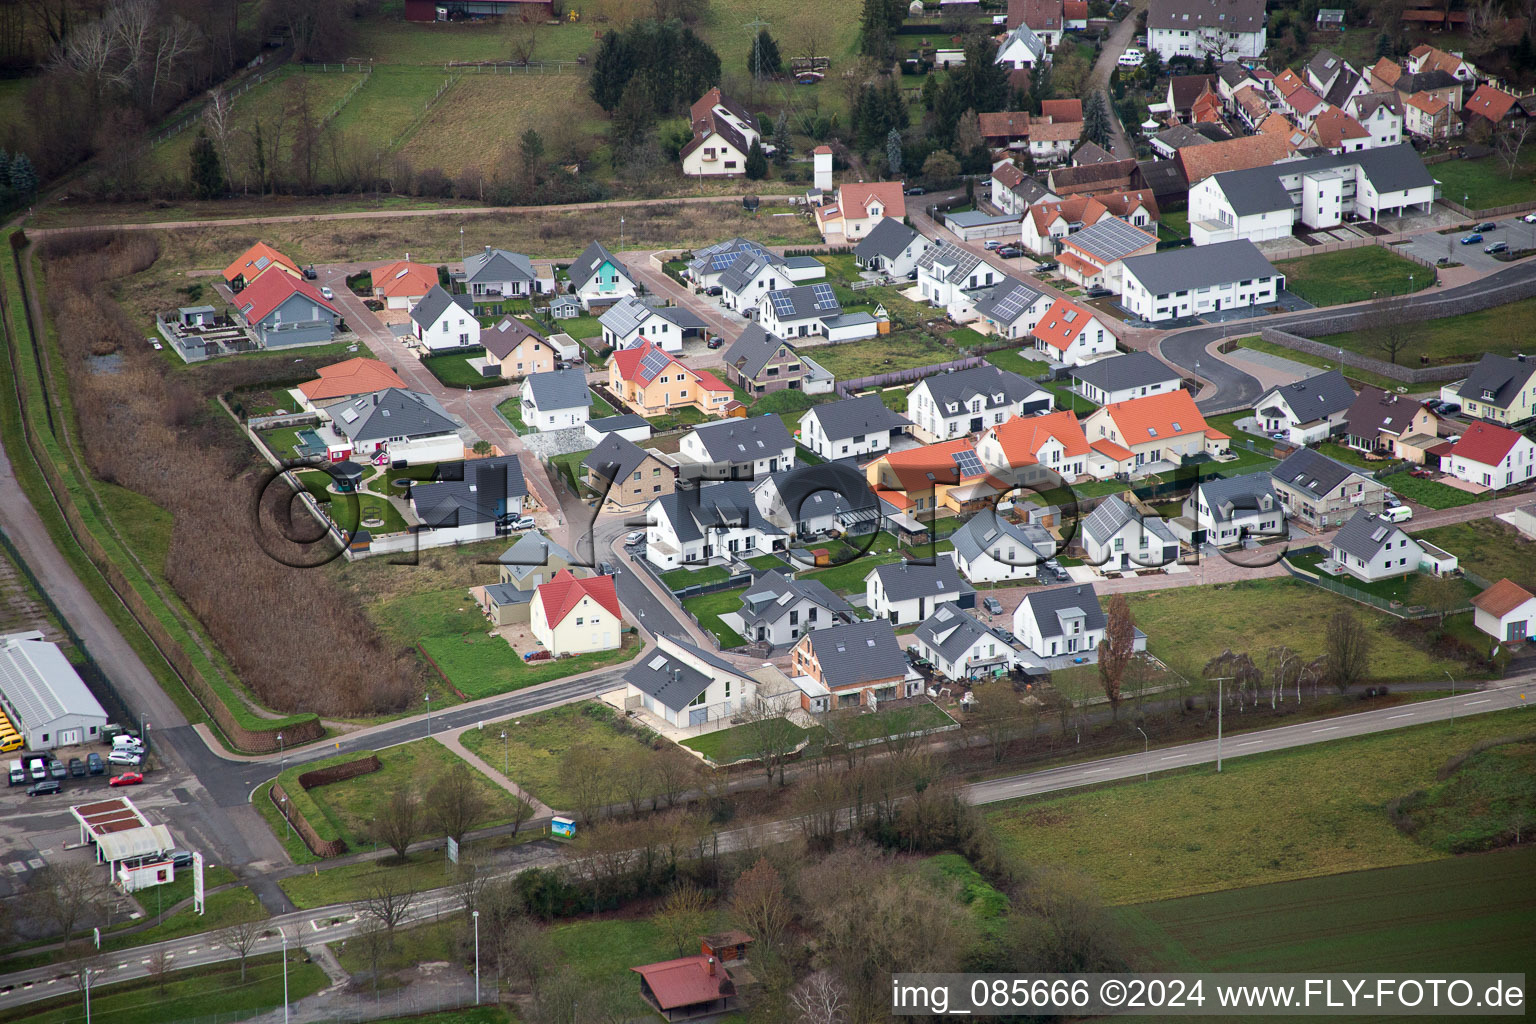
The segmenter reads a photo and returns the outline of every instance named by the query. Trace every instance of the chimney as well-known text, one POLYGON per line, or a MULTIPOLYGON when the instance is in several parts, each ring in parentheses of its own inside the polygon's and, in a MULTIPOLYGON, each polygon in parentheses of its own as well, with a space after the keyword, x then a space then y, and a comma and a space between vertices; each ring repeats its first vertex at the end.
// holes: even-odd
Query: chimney
POLYGON ((484 251, 485 255, 489 256, 492 251, 492 247, 488 245, 484 246, 484 251))
POLYGON ((706 959, 707 974, 712 977, 716 975, 715 958, 709 955, 706 959))

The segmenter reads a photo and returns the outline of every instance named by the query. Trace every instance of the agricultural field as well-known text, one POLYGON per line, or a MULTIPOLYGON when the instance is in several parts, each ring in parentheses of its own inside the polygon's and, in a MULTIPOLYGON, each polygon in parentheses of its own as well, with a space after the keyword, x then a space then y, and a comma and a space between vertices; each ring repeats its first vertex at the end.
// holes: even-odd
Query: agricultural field
MULTIPOLYGON (((402 137, 427 110, 449 79, 441 70, 408 68, 381 64, 368 76, 368 80, 336 118, 334 124, 335 131, 357 137, 383 149, 397 147, 402 137)), ((453 108, 449 95, 445 94, 437 102, 437 116, 451 116, 453 108)), ((335 75, 344 80, 350 81, 347 75, 335 75)))
POLYGON ((1274 264, 1286 277, 1286 288, 1316 306, 1328 306, 1369 300, 1375 295, 1400 295, 1432 286, 1435 276, 1431 270, 1400 256, 1381 246, 1368 245, 1356 248, 1280 261, 1274 264))

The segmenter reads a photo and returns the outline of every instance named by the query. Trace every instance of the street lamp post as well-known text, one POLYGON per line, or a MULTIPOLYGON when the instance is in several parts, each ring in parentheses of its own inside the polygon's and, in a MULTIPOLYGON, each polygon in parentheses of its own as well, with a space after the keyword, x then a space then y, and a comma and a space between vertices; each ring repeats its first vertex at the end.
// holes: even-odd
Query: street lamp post
POLYGON ((508 741, 508 735, 504 728, 499 735, 502 740, 504 748, 504 777, 509 777, 509 764, 508 741))
POLYGON ((286 822, 289 824, 291 837, 296 835, 294 828, 291 821, 291 816, 287 809, 288 799, 285 793, 280 798, 282 806, 282 812, 286 822))
POLYGON ((1454 702, 1455 696, 1455 681, 1449 670, 1443 670, 1447 676, 1451 683, 1451 695, 1450 714, 1452 725, 1454 725, 1455 719, 1455 706, 1454 702))
MULTIPOLYGON (((1149 740, 1147 735, 1141 727, 1137 726, 1137 731, 1143 735, 1144 741, 1144 762, 1148 761, 1149 757, 1149 740)), ((1144 763, 1144 781, 1149 781, 1149 763, 1144 763)))
POLYGON ((1218 727, 1217 746, 1216 769, 1219 774, 1222 770, 1222 741, 1223 719, 1224 693, 1223 683, 1234 677, 1218 677, 1212 680, 1218 683, 1218 727))
POLYGON ((480 961, 479 950, 478 919, 481 913, 477 910, 473 910, 472 915, 474 924, 475 942, 475 999, 476 1005, 480 1005, 480 961))
POLYGON ((430 710, 430 691, 424 694, 424 699, 426 706, 426 731, 428 737, 431 733, 430 710))
POLYGON ((283 969, 284 1009, 284 1024, 289 1024, 289 1010, 288 965, 286 931, 279 927, 279 932, 282 943, 283 969))
POLYGON ((281 731, 277 733, 277 737, 280 747, 280 756, 285 756, 285 747, 283 734, 281 731))

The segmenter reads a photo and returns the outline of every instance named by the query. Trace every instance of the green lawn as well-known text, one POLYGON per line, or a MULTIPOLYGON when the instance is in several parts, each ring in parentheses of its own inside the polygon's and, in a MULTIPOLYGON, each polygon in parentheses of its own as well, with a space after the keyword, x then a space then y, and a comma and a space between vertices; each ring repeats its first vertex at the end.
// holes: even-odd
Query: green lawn
MULTIPOLYGON (((1422 355, 1427 355, 1430 364, 1476 362, 1485 351, 1509 356, 1527 351, 1530 334, 1536 323, 1536 297, 1479 311, 1424 321, 1414 339, 1397 357, 1400 364, 1418 366, 1422 355)), ((1385 358, 1365 330, 1323 336, 1318 341, 1354 352, 1385 358)))
MULTIPOLYGON (((890 533, 880 532, 866 546, 866 538, 860 537, 854 549, 866 551, 851 560, 825 568, 801 572, 801 578, 818 580, 836 593, 864 592, 864 578, 877 566, 901 560, 902 556, 899 543, 890 533)), ((832 548, 832 556, 835 560, 844 549, 831 544, 818 544, 814 546, 832 548)))
POLYGON ((1187 211, 1161 211, 1159 225, 1159 235, 1161 239, 1172 241, 1182 240, 1189 237, 1188 216, 1187 211))
POLYGON ((809 356, 840 380, 845 380, 915 368, 955 360, 960 353, 927 334, 917 331, 902 331, 857 341, 804 349, 809 356))
POLYGON ((1331 441, 1319 444, 1315 447, 1320 453, 1338 462, 1375 472, 1394 465, 1400 460, 1390 457, 1369 461, 1360 450, 1331 441))
MULTIPOLYGON (((1406 575, 1376 581, 1366 582, 1346 574, 1334 577, 1320 570, 1318 566, 1327 556, 1319 551, 1287 556, 1298 567, 1316 574, 1324 579, 1332 579, 1342 584, 1386 601, 1397 601, 1407 605, 1415 603, 1414 587, 1423 580, 1432 579, 1431 575, 1415 572, 1406 575)), ((1462 580, 1468 600, 1482 589, 1469 581, 1462 580)))
MULTIPOLYGON (((458 692, 472 698, 508 692, 539 683, 626 661, 637 653, 637 642, 632 633, 626 633, 624 648, 564 658, 528 663, 502 637, 489 634, 489 623, 461 588, 401 596, 370 609, 386 634, 401 643, 419 646, 458 692)), ((487 569, 486 582, 494 580, 494 573, 487 569)))
MULTIPOLYGON (((548 935, 561 962, 560 967, 596 991, 626 989, 633 992, 633 1020, 654 1019, 656 1014, 639 997, 639 985, 628 972, 631 966, 673 959, 680 954, 697 954, 697 942, 681 951, 649 917, 637 919, 589 920, 555 925, 549 928, 548 935)), ((725 924, 723 915, 713 912, 709 916, 711 928, 725 924)))
POLYGON ((954 724, 954 719, 941 708, 934 704, 925 702, 906 707, 884 710, 869 714, 864 714, 852 719, 845 733, 849 739, 855 741, 871 741, 907 733, 931 730, 954 724))
POLYGON ((600 395, 589 390, 591 402, 589 417, 594 420, 607 418, 617 415, 617 411, 600 395))
MULTIPOLYGON (((1298 363, 1323 369, 1340 369, 1338 361, 1294 350, 1282 345, 1268 342, 1256 337, 1239 339, 1239 347, 1282 357, 1298 363)), ((1347 378, 1362 384, 1368 384, 1390 391, 1395 390, 1402 382, 1385 376, 1351 367, 1344 367, 1343 371, 1347 378)), ((1331 344, 1333 336, 1327 336, 1327 341, 1331 344)))
POLYGON ((559 320, 557 325, 560 332, 568 335, 578 341, 601 338, 602 328, 598 317, 587 313, 577 317, 559 320))
POLYGON ((730 571, 723 566, 706 566, 695 569, 691 568, 680 568, 663 573, 660 578, 664 585, 675 591, 692 586, 706 585, 727 580, 730 576, 730 571))
POLYGON ((986 361, 1005 370, 1016 373, 1031 379, 1047 372, 1049 368, 1046 363, 1031 358, 1033 349, 1003 349, 988 353, 984 357, 986 361))
POLYGON ((583 451, 569 453, 551 458, 550 463, 557 471, 563 473, 579 493, 586 493, 591 490, 584 482, 584 472, 581 465, 591 453, 591 449, 583 451))
POLYGON ((499 771, 505 767, 514 782, 550 807, 567 809, 580 802, 560 764, 566 752, 578 744, 594 747, 616 760, 647 755, 652 751, 649 733, 625 725, 611 708, 595 700, 529 715, 487 723, 484 729, 468 730, 460 735, 464 746, 499 771), (499 736, 503 730, 509 735, 505 745, 499 736))
MULTIPOLYGON (((505 386, 509 383, 499 376, 487 377, 468 362, 469 356, 457 353, 448 353, 421 358, 422 365, 446 387, 480 389, 505 386)), ((471 354, 476 357, 484 356, 483 350, 471 354)))
POLYGON ((1428 542, 1457 555, 1462 568, 1491 580, 1509 578, 1528 586, 1536 582, 1536 544, 1527 539, 1514 528, 1496 519, 1486 518, 1413 532, 1415 539, 1428 542))
POLYGON ((948 333, 945 337, 950 344, 961 350, 968 350, 982 345, 994 340, 991 336, 983 335, 972 328, 962 327, 948 333))
POLYGON ((1003 843, 1031 863, 1062 863, 1090 874, 1104 900, 1116 904, 1240 888, 1265 883, 1432 860, 1442 855, 1395 829, 1384 810, 1386 802, 1432 783, 1442 762, 1479 740, 1524 728, 1520 710, 1465 717, 1454 726, 1438 723, 1279 752, 1228 759, 1219 777, 1210 766, 1075 794, 1013 803, 988 813, 1003 843))
POLYGON ((1500 159, 1489 157, 1479 160, 1453 160, 1434 165, 1433 176, 1442 183, 1441 193, 1446 199, 1461 203, 1464 199, 1472 210, 1488 209, 1536 200, 1536 184, 1533 180, 1536 165, 1528 154, 1512 176, 1500 159))
POLYGON ((1186 676, 1199 672, 1208 661, 1226 649, 1248 653, 1258 662, 1270 647, 1286 643, 1307 661, 1323 653, 1327 621, 1340 607, 1355 609, 1369 626, 1372 638, 1371 679, 1381 682, 1436 678, 1447 667, 1459 675, 1466 670, 1460 662, 1441 659, 1392 634, 1393 617, 1295 579, 1266 579, 1207 586, 1198 585, 1128 595, 1137 625, 1149 635, 1149 651, 1186 676))
POLYGON ((520 397, 514 397, 497 404, 497 411, 510 423, 517 434, 523 435, 531 432, 522 419, 520 397))
MULTIPOLYGON (((742 760, 757 759, 760 749, 755 740, 756 733, 763 727, 761 723, 750 722, 742 725, 712 732, 684 740, 682 744, 706 756, 717 765, 726 765, 742 760)), ((811 735, 811 731, 793 725, 796 744, 811 735)))
POLYGON ((745 645, 747 640, 720 620, 719 616, 724 613, 738 611, 741 606, 741 596, 747 588, 743 587, 700 595, 686 599, 683 603, 684 608, 695 616, 702 628, 711 633, 722 648, 728 649, 745 645))
MULTIPOLYGON (((403 864, 390 857, 384 860, 367 860, 321 868, 316 872, 285 877, 279 880, 279 885, 298 909, 308 909, 366 899, 371 889, 379 882, 386 879, 402 887, 418 892, 451 884, 454 869, 441 850, 428 850, 409 855, 403 864)), ((525 828, 517 837, 505 836, 474 844, 477 853, 486 853, 537 839, 544 835, 545 829, 525 828)), ((374 844, 360 848, 371 851, 374 844)))
POLYGON ((1372 299, 1374 294, 1401 294, 1433 285, 1435 274, 1431 270, 1395 254, 1382 246, 1371 245, 1276 262, 1274 266, 1287 276, 1286 287, 1304 299, 1318 306, 1328 306, 1372 299))
POLYGON ((1387 486, 1403 500, 1415 502, 1436 509, 1457 507, 1494 499, 1499 496, 1497 491, 1489 491, 1476 495, 1434 480, 1417 478, 1403 472, 1384 478, 1387 486))
POLYGON ((765 554, 746 559, 746 563, 756 569, 770 569, 787 567, 788 563, 777 555, 765 554))
POLYGON ((670 412, 647 419, 655 431, 662 432, 668 431, 705 422, 707 416, 694 407, 688 406, 675 409, 670 412))
POLYGON ((1239 419, 1252 418, 1251 410, 1242 411, 1205 417, 1207 423, 1228 434, 1237 445, 1248 438, 1261 443, 1268 450, 1272 450, 1273 444, 1272 440, 1261 433, 1253 433, 1239 429, 1236 424, 1239 419))
POLYGON ((327 490, 333 479, 321 470, 295 472, 300 482, 321 505, 323 510, 343 529, 352 532, 365 525, 375 535, 403 532, 409 527, 399 510, 385 497, 367 489, 351 494, 337 494, 327 490))

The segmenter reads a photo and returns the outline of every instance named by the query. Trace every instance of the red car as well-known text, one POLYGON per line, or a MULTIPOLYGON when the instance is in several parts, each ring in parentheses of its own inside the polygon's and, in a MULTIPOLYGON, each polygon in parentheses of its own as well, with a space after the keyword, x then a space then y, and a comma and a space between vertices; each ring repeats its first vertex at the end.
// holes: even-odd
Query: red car
POLYGON ((125 772, 117 776, 113 777, 109 780, 109 787, 136 785, 143 782, 143 774, 135 772, 125 772))

